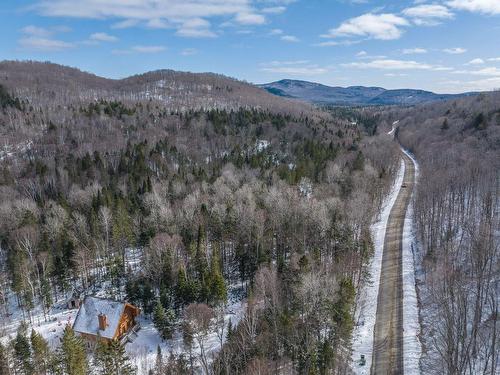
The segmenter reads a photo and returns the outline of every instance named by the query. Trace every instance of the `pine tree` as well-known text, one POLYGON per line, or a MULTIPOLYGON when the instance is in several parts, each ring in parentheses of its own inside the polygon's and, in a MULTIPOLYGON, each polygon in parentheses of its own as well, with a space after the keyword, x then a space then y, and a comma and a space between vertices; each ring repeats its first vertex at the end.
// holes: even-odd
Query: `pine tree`
POLYGON ((231 338, 232 338, 233 332, 232 320, 230 318, 227 325, 226 341, 229 342, 230 342, 231 338))
POLYGON ((169 308, 167 309, 164 308, 160 300, 158 300, 154 309, 153 314, 153 321, 156 327, 163 339, 171 338, 173 331, 175 320, 175 314, 173 310, 169 308))
POLYGON ((215 250, 211 260, 210 279, 210 299, 212 303, 216 305, 227 302, 227 291, 225 281, 220 269, 218 253, 215 250))
POLYGON ((104 342, 100 342, 97 347, 94 361, 98 375, 132 375, 136 372, 130 363, 128 356, 126 355, 124 346, 117 340, 114 340, 108 343, 104 342))
POLYGON ((60 348, 60 354, 59 358, 61 362, 63 373, 67 375, 85 375, 87 371, 87 362, 85 345, 81 337, 76 336, 70 325, 67 325, 64 330, 61 347, 60 348))
POLYGON ((34 330, 32 330, 30 339, 31 343, 33 357, 33 363, 36 374, 43 375, 47 374, 48 362, 50 358, 50 353, 48 344, 46 340, 39 334, 34 330))
POLYGON ((167 339, 168 338, 172 338, 175 326, 175 322, 176 318, 174 310, 171 308, 167 308, 165 311, 165 316, 164 327, 167 339))
POLYGON ((163 306, 160 301, 161 300, 157 300, 157 302, 153 311, 153 322, 156 328, 160 333, 163 339, 165 339, 163 332, 166 318, 165 315, 165 310, 163 306))
POLYGON ((441 126, 441 130, 445 130, 449 129, 448 121, 447 118, 445 118, 441 126))
POLYGON ((18 331, 13 345, 14 351, 15 365, 16 373, 24 375, 32 375, 34 371, 33 364, 31 360, 32 355, 29 340, 27 339, 24 327, 20 327, 18 331))
POLYGON ((0 375, 10 375, 10 370, 8 353, 7 349, 3 346, 1 342, 0 343, 0 375))
POLYGON ((160 345, 158 345, 157 348, 157 353, 155 365, 154 370, 154 374, 157 375, 161 375, 163 372, 163 366, 164 368, 163 362, 163 358, 162 351, 160 345))

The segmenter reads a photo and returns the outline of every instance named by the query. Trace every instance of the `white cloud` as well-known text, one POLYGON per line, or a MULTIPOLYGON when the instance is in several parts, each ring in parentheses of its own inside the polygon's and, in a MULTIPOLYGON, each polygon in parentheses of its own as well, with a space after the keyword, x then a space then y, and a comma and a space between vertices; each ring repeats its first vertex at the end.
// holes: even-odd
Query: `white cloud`
POLYGON ((463 10, 485 14, 500 14, 500 0, 452 0, 445 3, 450 7, 459 10, 463 10))
POLYGON ((492 77, 476 80, 463 81, 457 80, 452 80, 444 81, 440 82, 441 85, 446 86, 445 91, 448 92, 455 92, 478 91, 491 91, 500 89, 500 77, 492 77))
POLYGON ((166 47, 162 46, 150 45, 152 46, 137 45, 132 47, 132 50, 136 52, 143 53, 156 53, 161 52, 166 50, 166 47))
POLYGON ((456 48, 447 48, 442 51, 449 54, 462 54, 466 52, 467 52, 467 50, 463 48, 459 47, 454 47, 456 48))
POLYGON ((111 42, 115 42, 119 39, 116 37, 103 32, 97 32, 99 33, 94 33, 90 35, 89 39, 94 41, 111 42))
POLYGON ((122 29, 129 28, 135 26, 139 23, 139 21, 135 19, 128 19, 112 24, 111 27, 113 29, 122 29))
POLYGON ((186 48, 182 50, 181 53, 182 56, 190 56, 195 55, 199 52, 196 49, 192 48, 186 48))
POLYGON ((473 75, 488 76, 500 77, 500 69, 499 69, 495 67, 486 67, 479 70, 468 72, 473 75))
POLYGON ((65 32, 70 29, 63 27, 57 27, 49 29, 38 27, 33 25, 29 25, 21 29, 21 32, 26 35, 17 41, 20 47, 20 48, 28 50, 43 51, 59 51, 69 49, 75 47, 74 44, 53 38, 52 36, 56 31, 65 32))
POLYGON ((486 62, 482 59, 480 58, 476 58, 471 60, 465 65, 480 65, 485 63, 486 62))
POLYGON ((236 21, 241 24, 246 25, 259 25, 263 24, 267 21, 266 20, 264 16, 256 13, 250 13, 245 12, 241 13, 238 13, 235 18, 236 21))
POLYGON ((263 13, 270 14, 280 14, 285 12, 286 11, 286 7, 282 6, 277 6, 275 7, 270 7, 264 8, 261 10, 263 13))
POLYGON ((290 35, 282 35, 280 39, 287 42, 296 43, 300 41, 296 36, 290 35))
POLYGON ((146 23, 146 25, 147 27, 153 29, 166 29, 172 26, 165 20, 160 18, 155 18, 150 20, 146 23))
POLYGON ((150 45, 136 45, 128 49, 119 49, 111 50, 112 54, 119 55, 124 55, 134 53, 158 53, 166 50, 166 47, 162 46, 150 45))
POLYGON ((326 41, 324 42, 316 43, 315 46, 320 47, 325 47, 336 46, 341 45, 341 42, 335 41, 326 41))
POLYGON ((368 13, 348 20, 344 22, 338 27, 334 29, 330 29, 328 33, 321 36, 326 38, 345 37, 365 37, 382 40, 388 40, 399 39, 404 31, 400 28, 404 26, 409 26, 409 22, 405 19, 397 15, 388 13, 382 14, 378 14, 368 13))
POLYGON ((402 52, 404 54, 424 54, 428 52, 427 50, 423 48, 420 48, 416 47, 418 48, 403 49, 402 52))
POLYGON ((361 51, 357 53, 356 56, 359 57, 366 56, 367 54, 367 52, 365 51, 361 51))
POLYGON ((500 62, 500 57, 495 57, 497 58, 488 58, 487 61, 492 62, 500 62))
POLYGON ((342 66, 347 67, 366 69, 396 70, 429 70, 438 71, 451 70, 451 68, 435 65, 408 60, 379 59, 368 62, 354 62, 346 64, 342 64, 342 66))
POLYGON ((281 29, 272 29, 269 34, 272 35, 281 35, 285 32, 281 29))
POLYGON ((74 44, 67 42, 55 39, 40 37, 32 36, 22 38, 18 41, 21 48, 25 49, 41 51, 59 51, 69 49, 74 47, 74 44))
POLYGON ((38 0, 33 9, 46 16, 97 19, 108 19, 117 20, 111 27, 116 29, 132 27, 138 25, 154 28, 175 27, 178 31, 178 35, 193 37, 212 37, 217 35, 208 29, 201 29, 186 28, 185 23, 191 20, 208 19, 223 17, 230 19, 237 23, 245 25, 261 25, 267 22, 265 14, 279 14, 285 11, 287 5, 294 1, 288 0, 157 0, 80 0, 76 2, 72 0, 38 0))
POLYGON ((500 69, 499 69, 495 67, 487 67, 477 70, 456 70, 451 73, 456 74, 475 75, 480 76, 488 76, 495 77, 500 76, 500 69))
POLYGON ((182 25, 177 31, 176 34, 180 36, 186 37, 199 38, 212 38, 217 36, 210 28, 210 23, 204 19, 200 18, 194 18, 185 21, 182 25))
POLYGON ((277 73, 286 75, 303 76, 308 76, 321 75, 327 73, 328 71, 327 67, 322 67, 315 64, 310 64, 309 60, 297 60, 293 61, 274 61, 267 63, 260 64, 260 71, 268 73, 277 73))
POLYGON ((417 6, 404 9, 402 13, 406 16, 411 18, 414 23, 418 25, 423 25, 430 26, 439 24, 441 20, 449 19, 453 18, 453 13, 446 7, 441 5, 433 4, 423 4, 417 6))
POLYGON ((43 37, 47 37, 53 34, 53 32, 44 28, 38 27, 33 25, 29 25, 25 27, 20 30, 25 34, 31 35, 32 36, 43 37))
POLYGON ((361 40, 346 40, 338 41, 334 40, 331 40, 327 41, 314 44, 313 45, 313 46, 320 47, 342 46, 347 46, 357 44, 361 42, 361 40))

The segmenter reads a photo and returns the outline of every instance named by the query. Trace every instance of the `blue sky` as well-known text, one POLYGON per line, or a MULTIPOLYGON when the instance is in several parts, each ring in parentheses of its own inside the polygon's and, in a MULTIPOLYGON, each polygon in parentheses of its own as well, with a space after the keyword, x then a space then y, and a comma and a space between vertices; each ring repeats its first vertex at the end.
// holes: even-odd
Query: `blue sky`
POLYGON ((391 88, 418 88, 441 92, 457 92, 473 90, 490 90, 500 88, 500 0, 380 1, 376 0, 29 0, 3 0, 0 4, 0 59, 46 60, 76 67, 102 76, 117 78, 161 68, 199 72, 211 71, 258 83, 267 82, 284 78, 303 79, 337 86, 364 85, 391 88))

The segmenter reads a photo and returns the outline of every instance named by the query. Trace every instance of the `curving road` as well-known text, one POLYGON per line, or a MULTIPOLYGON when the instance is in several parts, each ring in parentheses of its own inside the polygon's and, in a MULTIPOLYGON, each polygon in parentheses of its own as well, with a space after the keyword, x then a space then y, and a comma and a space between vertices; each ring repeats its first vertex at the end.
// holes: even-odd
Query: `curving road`
POLYGON ((403 230, 405 217, 411 197, 415 176, 415 168, 412 160, 402 152, 405 168, 402 186, 388 218, 384 243, 377 307, 376 320, 374 331, 374 341, 371 373, 375 375, 404 374, 403 361, 403 296, 402 273, 402 248, 403 230))

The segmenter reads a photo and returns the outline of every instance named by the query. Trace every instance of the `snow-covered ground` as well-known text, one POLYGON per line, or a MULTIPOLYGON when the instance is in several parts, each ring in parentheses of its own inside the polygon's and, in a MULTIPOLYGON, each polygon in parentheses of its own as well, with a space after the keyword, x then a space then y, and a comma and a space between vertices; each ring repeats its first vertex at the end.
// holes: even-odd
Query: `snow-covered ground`
MULTIPOLYGON (((170 353, 177 355, 184 353, 186 359, 189 357, 183 345, 182 331, 179 327, 174 333, 173 338, 165 341, 162 340, 150 319, 141 318, 140 322, 141 326, 137 339, 132 343, 127 344, 126 350, 133 364, 137 367, 138 375, 146 375, 154 367, 157 354, 157 348, 160 347, 164 357, 168 357, 170 353)), ((233 327, 237 325, 243 316, 247 304, 238 297, 239 293, 234 294, 230 292, 230 301, 225 309, 224 320, 226 328, 224 332, 227 332, 227 325, 230 320, 233 327)), ((205 348, 209 361, 213 360, 214 355, 220 350, 220 341, 215 328, 209 335, 206 341, 205 348)), ((193 351, 193 356, 198 365, 200 349, 196 344, 193 351)), ((225 333, 224 337, 223 341, 225 341, 225 333)))
POLYGON ((356 325, 353 334, 353 362, 352 366, 355 373, 360 375, 369 374, 372 360, 374 329, 376 319, 377 301, 385 234, 389 215, 399 193, 401 185, 403 180, 405 167, 402 159, 401 164, 394 182, 388 195, 384 200, 380 215, 375 223, 372 224, 371 231, 374 242, 374 255, 369 265, 370 281, 363 285, 357 297, 357 310, 355 316, 356 325), (360 355, 364 355, 367 363, 361 367, 359 363, 360 355))
MULTIPOLYGON (((420 368, 419 364, 422 351, 422 347, 419 338, 420 332, 419 313, 417 295, 416 290, 414 249, 416 249, 416 242, 415 229, 413 225, 413 198, 406 213, 403 232, 402 258, 403 298, 403 325, 404 329, 403 336, 403 355, 404 373, 407 375, 415 375, 420 374, 420 368)), ((406 155, 412 159, 415 167, 415 181, 418 182, 418 164, 411 154, 404 150, 403 151, 406 155)), ((414 188, 412 197, 416 193, 414 188)))
MULTIPOLYGON (((32 312, 32 318, 33 324, 28 327, 28 334, 32 328, 42 335, 48 342, 50 347, 54 348, 58 346, 64 329, 67 324, 72 324, 78 311, 77 309, 67 309, 66 304, 67 297, 62 296, 54 305, 47 314, 45 319, 41 306, 38 304, 32 312)), ((11 291, 7 295, 7 308, 9 315, 8 317, 0 316, 0 341, 4 344, 15 337, 18 327, 24 321, 29 324, 29 319, 17 305, 16 297, 11 291)))

